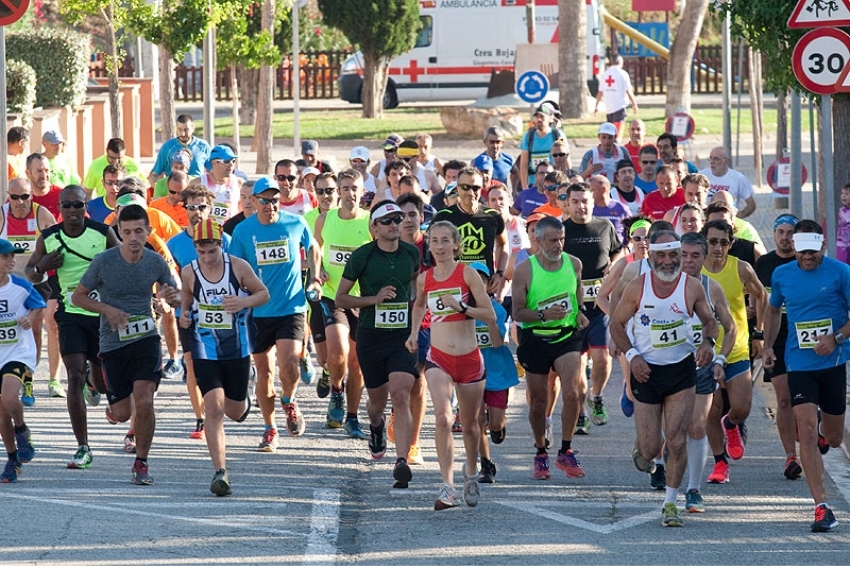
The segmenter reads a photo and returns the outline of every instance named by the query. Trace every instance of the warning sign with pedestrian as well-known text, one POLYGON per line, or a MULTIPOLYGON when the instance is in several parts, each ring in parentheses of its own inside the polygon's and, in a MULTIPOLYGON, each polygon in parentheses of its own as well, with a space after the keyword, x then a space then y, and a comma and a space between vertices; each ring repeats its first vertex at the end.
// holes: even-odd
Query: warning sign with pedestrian
POLYGON ((799 0, 787 23, 788 28, 800 29, 824 27, 845 26, 850 25, 850 0, 799 0))

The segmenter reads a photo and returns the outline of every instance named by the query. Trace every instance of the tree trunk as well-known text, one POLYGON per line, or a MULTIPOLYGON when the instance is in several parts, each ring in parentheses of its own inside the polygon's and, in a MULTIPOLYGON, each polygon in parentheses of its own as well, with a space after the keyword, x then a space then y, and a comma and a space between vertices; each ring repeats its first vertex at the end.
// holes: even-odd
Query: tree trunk
MULTIPOLYGON (((259 88, 258 92, 254 144, 257 154, 256 174, 266 175, 271 172, 272 162, 273 133, 272 129, 273 109, 274 67, 263 65, 259 71, 259 88)), ((262 9, 261 27, 274 35, 274 24, 275 0, 265 0, 262 9)))
POLYGON ((122 114, 120 101, 118 73, 120 62, 118 58, 118 51, 116 35, 116 31, 114 25, 114 13, 115 7, 114 2, 111 2, 108 9, 107 28, 107 39, 109 56, 110 60, 108 63, 108 82, 110 106, 112 138, 122 138, 122 114))
POLYGON ((782 158, 788 149, 788 120, 790 105, 790 99, 788 91, 784 90, 777 93, 776 103, 777 113, 777 135, 775 151, 775 157, 777 161, 782 158))
MULTIPOLYGON (((832 106, 833 128, 833 179, 834 193, 833 198, 836 214, 841 208, 840 196, 841 189, 850 179, 850 161, 846 158, 850 153, 850 95, 844 94, 832 95, 833 104, 832 106)), ((830 219, 834 222, 838 219, 830 219)))
MULTIPOLYGON (((677 32, 674 40, 670 48, 667 69, 667 86, 665 110, 667 117, 671 116, 682 109, 686 112, 690 112, 691 76, 692 61, 703 22, 710 0, 688 0, 682 13, 677 32)), ((722 78, 727 81, 727 76, 722 78)))
POLYGON ((577 119, 584 117, 588 113, 586 77, 586 25, 585 2, 576 0, 558 2, 559 8, 558 19, 560 23, 559 32, 558 58, 559 62, 559 104, 564 118, 577 119))
POLYGON ((364 68, 363 84, 361 94, 361 99, 363 107, 362 116, 365 118, 383 118, 383 100, 386 89, 388 76, 387 71, 386 62, 372 53, 367 52, 363 52, 364 68))
POLYGON ((239 112, 239 121, 241 125, 251 125, 255 124, 257 108, 257 103, 259 80, 259 69, 250 69, 246 68, 241 65, 236 65, 236 75, 239 86, 240 105, 239 112))
POLYGON ((158 46, 159 82, 160 119, 161 125, 161 141, 164 142, 175 137, 174 81, 174 70, 175 66, 172 53, 168 49, 163 46, 158 46))
POLYGON ((233 134, 232 138, 235 152, 238 156, 241 152, 240 136, 239 127, 239 108, 240 104, 239 95, 239 86, 235 64, 231 64, 229 69, 231 81, 232 115, 232 122, 233 134))
POLYGON ((763 154, 763 145, 762 141, 763 131, 763 105, 761 71, 761 55, 759 51, 754 50, 750 50, 749 57, 749 91, 753 130, 754 155, 753 160, 754 169, 756 174, 756 185, 761 186, 762 182, 763 154))

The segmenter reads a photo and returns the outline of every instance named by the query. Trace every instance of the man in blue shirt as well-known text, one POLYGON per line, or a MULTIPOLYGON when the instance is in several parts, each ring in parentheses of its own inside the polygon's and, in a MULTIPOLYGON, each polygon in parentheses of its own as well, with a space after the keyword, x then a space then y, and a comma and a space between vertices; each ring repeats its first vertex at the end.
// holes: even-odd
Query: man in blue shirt
POLYGON ((191 176, 198 176, 204 172, 204 164, 209 158, 211 151, 211 147, 207 141, 193 135, 194 125, 192 117, 186 113, 177 117, 176 130, 177 136, 163 143, 159 151, 149 179, 150 185, 154 185, 158 179, 171 171, 172 156, 179 150, 183 148, 189 149, 193 155, 193 159, 189 166, 187 173, 191 176))
POLYGON ((793 240, 796 260, 776 268, 771 278, 771 292, 765 327, 764 369, 772 368, 776 360, 773 346, 781 323, 781 307, 786 306, 788 334, 786 342, 785 357, 792 408, 796 419, 800 448, 800 458, 811 493, 816 504, 814 521, 811 525, 812 532, 828 532, 838 524, 826 500, 823 476, 824 472, 822 457, 831 447, 838 447, 843 440, 845 415, 846 371, 845 363, 850 359, 850 342, 845 342, 850 329, 847 312, 850 307, 850 266, 824 255, 825 245, 821 226, 813 220, 801 220, 794 228, 793 240))
POLYGON ((514 157, 502 152, 505 140, 503 131, 498 126, 492 126, 485 129, 483 141, 485 146, 485 151, 475 158, 485 155, 491 158, 493 163, 492 179, 498 181, 507 186, 509 185, 509 179, 513 186, 517 186, 518 178, 517 170, 514 157))

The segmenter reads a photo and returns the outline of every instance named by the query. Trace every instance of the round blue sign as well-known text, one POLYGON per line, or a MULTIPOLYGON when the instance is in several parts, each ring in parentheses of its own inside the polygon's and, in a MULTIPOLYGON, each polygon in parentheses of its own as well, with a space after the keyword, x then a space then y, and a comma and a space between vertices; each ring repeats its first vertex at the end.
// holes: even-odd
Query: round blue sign
POLYGON ((525 72, 518 77, 515 88, 517 95, 525 102, 533 104, 543 101, 548 93, 549 89, 549 82, 545 74, 539 71, 530 70, 525 72))

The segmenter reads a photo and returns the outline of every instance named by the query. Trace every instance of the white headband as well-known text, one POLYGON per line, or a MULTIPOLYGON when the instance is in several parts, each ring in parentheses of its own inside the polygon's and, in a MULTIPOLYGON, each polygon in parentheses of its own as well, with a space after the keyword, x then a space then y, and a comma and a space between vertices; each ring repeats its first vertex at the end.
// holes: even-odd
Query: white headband
POLYGON ((675 241, 660 243, 653 243, 649 245, 649 251, 664 251, 668 250, 681 249, 681 242, 677 240, 675 241))
POLYGON ((809 250, 812 251, 821 251, 824 238, 822 234, 810 232, 800 232, 792 235, 795 251, 800 252, 809 250))

